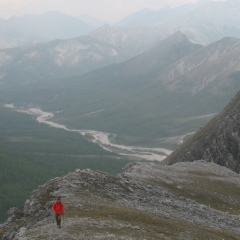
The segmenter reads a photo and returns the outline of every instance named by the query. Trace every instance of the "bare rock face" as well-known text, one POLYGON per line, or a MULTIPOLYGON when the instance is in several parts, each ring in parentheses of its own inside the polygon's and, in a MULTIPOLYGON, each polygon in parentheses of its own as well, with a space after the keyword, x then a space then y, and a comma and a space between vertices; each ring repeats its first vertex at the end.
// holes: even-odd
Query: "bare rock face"
POLYGON ((104 173, 78 169, 74 172, 70 173, 63 177, 56 178, 43 185, 38 187, 26 201, 23 211, 12 209, 8 220, 0 226, 0 236, 4 240, 65 239, 82 239, 86 240, 103 239, 130 239, 134 240, 145 239, 153 240, 166 239, 212 239, 229 238, 238 239, 240 235, 240 229, 239 224, 240 218, 237 214, 240 207, 237 193, 240 189, 240 178, 238 174, 224 167, 204 161, 198 161, 190 163, 178 163, 171 166, 165 166, 155 163, 139 163, 128 165, 120 176, 114 177, 104 173), (57 228, 51 208, 54 201, 60 194, 66 209, 61 229, 57 228))
POLYGON ((181 146, 171 155, 163 162, 166 164, 170 164, 178 162, 194 161, 197 160, 204 159, 207 161, 213 162, 218 164, 229 168, 238 173, 239 173, 240 169, 240 103, 240 91, 235 97, 228 105, 223 112, 210 121, 210 122, 196 133, 192 138, 187 141, 181 146))

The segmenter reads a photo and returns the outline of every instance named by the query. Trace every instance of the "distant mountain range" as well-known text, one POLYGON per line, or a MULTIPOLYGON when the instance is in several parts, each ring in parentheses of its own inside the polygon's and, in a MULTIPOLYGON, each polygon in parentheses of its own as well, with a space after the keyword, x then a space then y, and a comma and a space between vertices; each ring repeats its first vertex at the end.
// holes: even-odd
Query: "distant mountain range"
POLYGON ((44 42, 59 39, 67 39, 79 37, 83 35, 87 35, 93 31, 91 35, 103 41, 121 43, 123 47, 129 44, 133 45, 133 51, 139 47, 144 42, 147 47, 152 47, 152 43, 162 40, 178 31, 183 33, 194 42, 202 45, 206 45, 226 37, 240 37, 240 19, 239 15, 240 9, 240 0, 215 1, 207 0, 203 0, 196 3, 187 4, 179 7, 174 8, 166 7, 158 11, 154 11, 149 9, 144 9, 126 17, 111 27, 102 27, 107 23, 89 16, 82 16, 78 18, 64 14, 55 12, 49 12, 39 15, 26 15, 19 17, 13 17, 8 20, 0 20, 0 48, 8 48, 26 45, 36 42, 44 42), (121 34, 121 38, 116 38, 116 33, 121 34))
POLYGON ((171 33, 178 31, 181 31, 194 41, 201 44, 205 45, 218 40, 224 37, 240 37, 240 0, 217 1, 205 0, 194 3, 188 4, 175 8, 166 7, 158 11, 149 10, 149 9, 142 10, 129 16, 117 23, 118 26, 127 28, 132 27, 155 26, 160 31, 168 28, 171 33))
POLYGON ((66 76, 85 73, 98 68, 120 61, 123 57, 122 53, 117 51, 114 46, 107 43, 101 42, 90 37, 86 36, 83 36, 78 38, 66 40, 56 40, 45 43, 38 43, 23 47, 0 50, 0 64, 1 78, 14 79, 15 82, 20 80, 35 81, 39 80, 66 76))
POLYGON ((82 35, 86 35, 94 29, 88 25, 84 22, 77 18, 64 14, 56 12, 49 12, 39 15, 26 15, 19 17, 14 16, 7 20, 0 20, 0 41, 1 45, 0 48, 7 48, 24 45, 30 44, 33 42, 44 42, 53 40, 58 39, 68 39, 78 37, 82 35))
MULTIPOLYGON (((221 4, 226 4, 221 1, 215 2, 211 0, 201 0, 194 3, 188 3, 174 8, 170 7, 167 5, 161 9, 159 10, 154 10, 146 8, 127 16, 115 24, 118 26, 125 27, 131 27, 154 26, 166 24, 167 24, 171 22, 176 24, 179 20, 178 25, 180 25, 188 19, 186 18, 192 17, 193 13, 200 12, 200 9, 203 9, 207 7, 205 6, 213 6, 214 3, 215 5, 214 6, 221 4)), ((219 14, 214 12, 211 14, 219 14)))
POLYGON ((82 36, 77 38, 62 40, 55 40, 44 43, 33 43, 27 46, 8 49, 0 49, 0 79, 7 79, 10 81, 19 82, 19 80, 26 81, 35 81, 46 79, 55 78, 79 74, 83 74, 114 63, 125 61, 145 51, 152 46, 158 43, 163 37, 161 33, 154 33, 155 37, 147 38, 147 36, 151 34, 152 31, 141 29, 135 31, 120 29, 110 25, 106 25, 86 36, 82 36), (140 40, 136 36, 141 36, 140 40))

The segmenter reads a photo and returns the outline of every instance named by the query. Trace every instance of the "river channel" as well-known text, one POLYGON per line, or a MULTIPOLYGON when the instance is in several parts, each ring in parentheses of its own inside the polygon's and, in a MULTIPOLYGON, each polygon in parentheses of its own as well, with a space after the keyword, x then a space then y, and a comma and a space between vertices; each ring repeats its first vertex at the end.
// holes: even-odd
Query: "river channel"
POLYGON ((111 133, 104 132, 92 130, 78 129, 72 129, 68 128, 64 125, 56 123, 50 120, 55 116, 52 112, 45 112, 38 108, 17 108, 10 104, 6 104, 5 107, 10 108, 16 111, 26 113, 32 115, 36 117, 36 121, 47 125, 51 127, 63 129, 67 131, 76 132, 86 137, 88 140, 97 144, 103 148, 108 151, 114 152, 127 157, 131 159, 140 160, 157 161, 161 161, 172 152, 171 150, 162 148, 150 148, 134 146, 129 146, 121 145, 110 142, 109 137, 111 133))

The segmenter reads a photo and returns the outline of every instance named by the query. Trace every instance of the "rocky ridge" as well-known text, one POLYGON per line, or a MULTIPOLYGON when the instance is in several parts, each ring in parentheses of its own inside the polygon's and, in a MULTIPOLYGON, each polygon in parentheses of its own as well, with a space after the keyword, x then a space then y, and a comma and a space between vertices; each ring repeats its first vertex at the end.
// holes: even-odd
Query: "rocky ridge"
POLYGON ((240 235, 239 216, 239 198, 236 193, 240 190, 240 180, 239 175, 224 167, 202 161, 198 161, 191 163, 180 163, 170 166, 165 166, 155 163, 137 163, 127 166, 122 174, 115 178, 105 173, 79 169, 62 177, 56 178, 37 188, 25 202, 24 210, 10 209, 8 220, 0 226, 0 234, 3 240, 64 239, 172 239, 238 239, 240 235), (54 222, 51 207, 55 198, 61 194, 66 210, 62 229, 58 229, 54 222))

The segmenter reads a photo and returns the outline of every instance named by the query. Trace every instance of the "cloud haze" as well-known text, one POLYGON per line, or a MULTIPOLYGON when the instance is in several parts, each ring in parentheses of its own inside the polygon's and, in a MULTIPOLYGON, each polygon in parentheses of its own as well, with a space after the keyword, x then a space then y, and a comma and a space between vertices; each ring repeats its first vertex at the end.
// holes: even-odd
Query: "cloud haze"
POLYGON ((6 19, 14 15, 20 16, 26 14, 38 14, 49 11, 57 11, 76 16, 86 15, 90 15, 97 18, 111 22, 116 21, 125 16, 139 10, 144 8, 159 9, 166 5, 172 6, 173 7, 192 2, 196 2, 198 0, 0 0, 0 18, 6 19))

